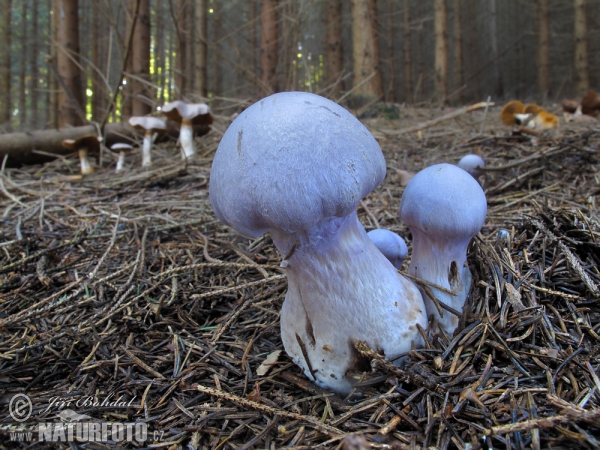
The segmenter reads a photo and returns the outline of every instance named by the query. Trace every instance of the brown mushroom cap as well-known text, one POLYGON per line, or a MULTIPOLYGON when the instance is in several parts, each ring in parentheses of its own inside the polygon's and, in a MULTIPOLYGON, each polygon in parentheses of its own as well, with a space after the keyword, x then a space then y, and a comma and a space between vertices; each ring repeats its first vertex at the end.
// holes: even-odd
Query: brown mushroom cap
POLYGON ((505 105, 502 109, 500 115, 501 121, 506 125, 511 125, 516 124, 514 114, 522 114, 524 111, 524 105, 521 101, 517 100, 512 100, 505 105))
POLYGON ((597 110, 600 110, 600 97, 595 91, 591 90, 582 98, 581 105, 581 110, 583 114, 588 115, 595 117, 597 110))
POLYGON ((211 114, 208 105, 200 103, 191 104, 178 100, 165 104, 160 111, 170 120, 180 123, 183 121, 191 122, 191 124, 195 126, 204 125, 209 125, 213 123, 213 118, 211 114))
POLYGON ((536 104, 532 103, 531 103, 524 106, 523 113, 528 114, 533 114, 533 115, 537 114, 544 109, 541 108, 541 107, 536 104))
POLYGON ((574 100, 565 99, 561 101, 562 110, 565 112, 569 113, 574 114, 579 106, 578 102, 574 100))
POLYGON ((117 153, 124 152, 130 152, 134 150, 134 148, 132 145, 125 143, 114 143, 110 148, 113 152, 117 153))
POLYGON ((65 148, 69 150, 76 151, 80 149, 85 148, 90 152, 98 152, 100 148, 100 144, 101 138, 95 135, 88 135, 75 139, 66 139, 61 142, 61 145, 65 148))

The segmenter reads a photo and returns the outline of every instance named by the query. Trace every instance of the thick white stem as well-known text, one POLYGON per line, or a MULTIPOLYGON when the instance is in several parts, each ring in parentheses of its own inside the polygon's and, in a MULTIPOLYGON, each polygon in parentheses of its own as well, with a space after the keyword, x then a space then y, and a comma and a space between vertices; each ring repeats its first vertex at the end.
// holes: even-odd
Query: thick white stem
POLYGON ((190 122, 182 122, 180 130, 180 136, 179 136, 182 152, 182 158, 183 160, 191 158, 195 155, 195 147, 193 137, 193 128, 190 122))
POLYGON ((151 166, 152 162, 151 159, 152 137, 152 132, 146 132, 143 139, 142 156, 142 166, 144 167, 151 166))
POLYGON ((78 150, 78 154, 80 159, 81 173, 82 174, 89 174, 94 172, 94 168, 91 165, 88 158, 88 152, 87 148, 83 148, 78 150))
POLYGON ((123 170, 124 166, 125 154, 122 150, 119 154, 118 160, 116 166, 116 172, 123 170))
POLYGON ((426 329, 427 321, 422 298, 416 286, 398 272, 369 239, 355 212, 348 217, 326 219, 312 230, 291 234, 271 231, 274 242, 283 255, 289 257, 282 263, 288 278, 288 289, 281 313, 281 330, 284 347, 295 363, 302 367, 307 376, 321 386, 345 393, 351 389, 354 381, 347 373, 368 370, 354 346, 357 341, 364 341, 372 348, 389 357, 409 351, 412 345, 419 346, 422 342, 416 323, 426 329))

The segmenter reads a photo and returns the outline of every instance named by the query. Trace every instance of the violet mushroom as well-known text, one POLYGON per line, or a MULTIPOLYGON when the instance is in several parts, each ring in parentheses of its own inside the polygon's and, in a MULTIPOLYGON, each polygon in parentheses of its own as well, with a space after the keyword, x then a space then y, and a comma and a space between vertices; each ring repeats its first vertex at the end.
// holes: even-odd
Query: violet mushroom
POLYGON ((203 103, 191 104, 178 100, 165 104, 160 111, 170 120, 180 123, 180 131, 179 138, 182 151, 182 160, 191 158, 195 155, 194 134, 193 125, 208 125, 213 122, 209 107, 203 103))
POLYGON ((375 229, 368 232, 367 234, 370 239, 381 252, 392 264, 396 269, 400 269, 408 254, 408 248, 403 238, 396 233, 386 229, 375 229))
POLYGON ((301 92, 286 92, 272 95, 254 104, 241 113, 227 129, 216 151, 210 175, 210 200, 217 217, 243 235, 256 238, 268 231, 283 257, 282 265, 288 278, 288 290, 281 311, 281 335, 286 352, 308 377, 322 387, 347 394, 354 384, 351 374, 369 368, 368 361, 355 350, 355 343, 361 341, 387 356, 396 356, 422 343, 417 325, 425 327, 427 322, 422 297, 416 285, 401 275, 371 241, 357 217, 357 207, 361 199, 382 182, 386 171, 384 157, 375 139, 355 117, 339 105, 318 95, 301 92))
POLYGON ((75 139, 66 139, 61 142, 61 145, 71 151, 77 151, 80 161, 80 170, 81 174, 86 175, 94 172, 94 168, 91 164, 89 158, 90 154, 98 154, 100 150, 100 143, 102 139, 96 135, 88 135, 75 139))
POLYGON ((118 158, 116 166, 116 172, 119 172, 123 170, 124 166, 125 154, 132 152, 134 148, 132 145, 125 143, 114 143, 110 148, 113 152, 118 153, 118 158))
MULTIPOLYGON (((437 299, 460 313, 464 305, 471 286, 472 276, 467 263, 467 249, 470 241, 480 230, 484 223, 487 210, 486 197, 479 183, 463 169, 450 164, 438 164, 426 168, 416 174, 406 187, 403 193, 400 206, 400 218, 410 229, 413 237, 411 258, 408 273, 454 292, 456 296, 432 287, 431 290, 437 299)), ((451 335, 458 326, 459 317, 446 310, 441 317, 432 299, 422 292, 428 314, 432 314, 442 329, 451 335)))
POLYGON ((135 128, 144 132, 142 151, 142 166, 146 167, 151 165, 151 151, 153 140, 155 133, 160 133, 165 132, 167 128, 166 123, 163 119, 151 116, 134 116, 129 118, 129 124, 135 128))
POLYGON ((474 154, 467 154, 460 159, 457 166, 464 170, 477 179, 479 177, 483 174, 482 170, 485 166, 485 162, 481 156, 474 154))

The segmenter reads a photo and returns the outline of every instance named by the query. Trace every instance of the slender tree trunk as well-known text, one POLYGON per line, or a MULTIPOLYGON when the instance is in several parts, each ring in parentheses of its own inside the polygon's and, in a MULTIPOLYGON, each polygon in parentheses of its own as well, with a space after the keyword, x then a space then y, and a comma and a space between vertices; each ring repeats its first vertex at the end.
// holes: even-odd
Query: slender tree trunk
POLYGON ((385 102, 395 102, 395 50, 394 39, 395 41, 394 25, 396 20, 395 16, 394 7, 395 0, 388 0, 387 22, 388 60, 388 78, 389 76, 388 84, 385 95, 385 102))
POLYGON ((208 88, 207 78, 208 68, 208 39, 207 35, 208 17, 208 0, 195 0, 195 49, 195 92, 204 98, 207 98, 208 88))
POLYGON ((462 104, 463 95, 462 91, 463 81, 463 38, 462 21, 461 8, 462 0, 454 0, 454 23, 453 28, 454 35, 453 58, 453 76, 455 96, 457 102, 462 104))
POLYGON ((29 60, 31 77, 30 91, 31 107, 31 124, 33 128, 37 128, 39 124, 39 79, 38 56, 39 49, 38 45, 38 6, 34 0, 31 17, 32 29, 31 28, 30 55, 30 62, 29 60))
POLYGON ((586 9, 586 0, 574 0, 574 33, 575 43, 574 60, 576 79, 576 87, 578 95, 583 95, 590 89, 589 70, 589 62, 587 32, 586 9))
POLYGON ((151 113, 153 109, 152 104, 154 100, 154 96, 148 84, 150 81, 150 48, 151 44, 150 23, 150 4, 149 0, 140 0, 138 15, 135 25, 132 46, 132 66, 134 78, 132 81, 133 100, 132 105, 132 114, 135 116, 142 116, 151 113))
POLYGON ((156 20, 155 25, 155 46, 154 50, 155 66, 154 74, 155 78, 153 81, 159 88, 157 94, 157 99, 158 105, 163 105, 165 102, 165 74, 166 68, 165 51, 167 35, 166 36, 164 16, 163 2, 157 2, 155 6, 155 16, 156 20))
POLYGON ((25 128, 27 124, 27 118, 28 114, 26 98, 27 98, 26 72, 27 60, 28 36, 28 23, 27 19, 28 11, 28 0, 23 0, 21 3, 21 27, 20 44, 21 46, 19 54, 19 94, 18 101, 19 121, 19 125, 21 128, 25 128))
POLYGON ((50 35, 49 44, 49 53, 51 56, 47 78, 47 83, 49 88, 48 93, 48 126, 54 128, 58 128, 58 99, 59 89, 57 75, 57 69, 56 65, 58 61, 58 46, 52 43, 52 42, 58 39, 59 35, 58 27, 59 23, 59 18, 60 0, 48 0, 50 9, 52 10, 51 20, 49 20, 50 35))
POLYGON ((194 99, 189 97, 195 93, 195 75, 194 71, 195 67, 195 35, 196 35, 194 15, 194 5, 192 1, 188 1, 186 5, 186 32, 187 30, 186 39, 186 49, 185 68, 186 92, 190 101, 194 99))
POLYGON ((436 95, 441 103, 447 102, 448 71, 447 16, 446 0, 434 0, 434 13, 435 43, 435 83, 436 95))
MULTIPOLYGON (((257 0, 248 0, 249 16, 248 32, 249 52, 249 64, 251 77, 254 82, 257 78, 258 80, 257 71, 258 67, 257 66, 258 62, 257 55, 258 51, 257 36, 257 24, 258 20, 257 5, 257 0)), ((250 95, 253 99, 257 94, 257 88, 255 84, 252 84, 250 88, 250 95)))
POLYGON ((172 91, 171 87, 177 83, 177 76, 174 59, 175 50, 178 46, 178 38, 175 32, 171 31, 169 35, 168 64, 169 70, 166 75, 165 98, 167 102, 173 101, 176 97, 176 93, 172 91))
POLYGON ((0 128, 10 123, 12 115, 11 88, 11 24, 12 0, 2 0, 0 11, 1 22, 1 34, 2 44, 0 47, 0 98, 3 100, 0 103, 0 128))
POLYGON ((411 41, 412 37, 411 28, 410 0, 403 0, 403 16, 404 38, 404 64, 405 78, 404 82, 405 92, 405 101, 410 104, 413 103, 413 80, 412 73, 413 69, 412 64, 412 45, 411 41))
POLYGON ((276 83, 275 79, 278 59, 278 27, 277 22, 278 18, 277 9, 277 0, 263 0, 261 6, 261 33, 260 56, 261 78, 261 95, 266 96, 277 91, 276 83))
POLYGON ((188 51, 187 47, 188 43, 188 31, 187 26, 188 24, 187 17, 189 13, 188 0, 179 0, 177 11, 177 20, 176 22, 178 42, 178 49, 176 57, 176 72, 175 79, 176 91, 178 91, 178 96, 181 98, 188 93, 188 80, 186 79, 187 71, 187 59, 188 51))
POLYGON ((492 93, 497 97, 501 98, 504 94, 502 75, 500 68, 498 45, 497 8, 497 0, 489 0, 490 11, 489 25, 490 23, 490 34, 491 54, 493 71, 492 93))
POLYGON ((358 105, 364 104, 381 99, 383 95, 383 87, 380 63, 379 47, 376 29, 376 13, 375 0, 352 0, 352 25, 353 59, 354 76, 353 83, 353 96, 358 105))
POLYGON ((324 75, 325 87, 330 89, 327 94, 329 97, 335 99, 339 97, 344 88, 344 83, 342 79, 343 73, 343 54, 342 31, 342 4, 341 0, 329 0, 324 2, 325 36, 324 75))
MULTIPOLYGON (((123 79, 125 84, 122 86, 121 93, 122 100, 121 115, 121 120, 126 120, 133 115, 133 82, 130 76, 125 75, 123 79)), ((129 0, 126 5, 127 9, 126 14, 126 23, 122 51, 123 58, 125 56, 128 39, 132 26, 133 26, 137 0, 129 0)), ((130 51, 124 66, 124 70, 126 74, 133 74, 133 51, 130 51)))
POLYGON ((536 60, 538 88, 542 98, 546 98, 549 92, 551 80, 550 79, 550 37, 549 14, 549 0, 536 0, 537 36, 536 60))
POLYGON ((92 120, 97 122, 101 121, 106 111, 106 104, 107 94, 106 87, 101 75, 106 73, 106 37, 109 32, 108 27, 104 26, 105 21, 102 20, 100 9, 100 4, 97 2, 92 2, 93 10, 92 29, 93 27, 92 46, 92 63, 93 65, 91 78, 92 80, 92 120))

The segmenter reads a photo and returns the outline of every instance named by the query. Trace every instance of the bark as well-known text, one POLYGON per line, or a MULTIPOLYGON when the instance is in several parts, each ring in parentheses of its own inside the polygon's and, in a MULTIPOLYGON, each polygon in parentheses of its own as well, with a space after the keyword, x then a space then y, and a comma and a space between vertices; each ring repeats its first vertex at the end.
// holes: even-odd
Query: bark
POLYGON ((188 41, 189 37, 188 20, 189 11, 188 0, 179 0, 177 10, 176 21, 178 44, 178 48, 176 58, 176 66, 175 83, 176 89, 180 98, 187 94, 189 89, 188 85, 189 81, 187 78, 187 69, 188 41))
POLYGON ((29 61, 31 76, 30 92, 31 104, 31 126, 37 128, 39 124, 39 80, 38 57, 39 48, 38 37, 38 5, 34 2, 31 19, 32 23, 30 47, 30 57, 29 61))
POLYGON ((12 0, 2 0, 2 4, 0 10, 0 22, 2 31, 0 34, 2 41, 0 48, 0 96, 3 100, 0 104, 0 127, 10 123, 12 115, 11 90, 11 24, 12 0))
POLYGON ((25 128, 27 123, 27 113, 28 111, 26 99, 27 95, 26 74, 27 59, 28 27, 27 17, 28 11, 28 4, 27 0, 21 2, 21 27, 19 59, 19 85, 18 108, 19 125, 21 128, 25 128))
MULTIPOLYGON (((121 119, 125 120, 133 115, 133 82, 130 76, 124 75, 123 80, 125 84, 122 85, 121 94, 122 101, 121 112, 121 119)), ((130 34, 132 25, 135 21, 134 18, 137 0, 129 0, 127 4, 125 33, 122 48, 122 54, 125 55, 127 43, 127 38, 130 34)), ((133 51, 130 51, 125 62, 124 69, 125 74, 133 74, 133 51)))
POLYGON ((575 40, 574 63, 577 94, 582 96, 590 89, 589 71, 589 59, 587 33, 586 8, 586 0, 574 0, 574 36, 575 40))
POLYGON ((165 102, 165 97, 166 79, 165 75, 166 65, 166 51, 165 53, 167 34, 166 36, 163 3, 159 1, 156 5, 156 17, 155 40, 155 48, 154 52, 155 62, 155 78, 154 82, 159 87, 157 99, 158 105, 163 105, 165 102))
POLYGON ((352 31, 353 53, 353 95, 357 107, 383 98, 383 88, 380 64, 379 46, 376 31, 376 15, 375 0, 352 0, 352 31))
POLYGON ((497 12, 497 0, 489 0, 490 12, 489 23, 490 27, 489 32, 490 32, 491 58, 493 63, 492 80, 492 94, 498 97, 502 97, 504 93, 502 79, 499 62, 498 43, 497 12))
POLYGON ((342 4, 341 0, 330 0, 325 2, 324 6, 325 28, 325 56, 324 60, 325 66, 325 87, 329 89, 328 94, 329 97, 335 99, 339 97, 344 89, 344 81, 342 80, 343 72, 343 55, 342 32, 342 4))
MULTIPOLYGON (((64 155, 73 153, 62 147, 61 142, 65 139, 74 139, 88 135, 97 135, 97 129, 94 124, 75 127, 27 132, 0 134, 0 160, 8 156, 7 164, 11 166, 26 164, 37 164, 53 158, 35 152, 37 151, 52 155, 64 155)), ((141 134, 125 123, 111 123, 104 125, 103 144, 108 147, 117 142, 128 142, 133 143, 141 140, 141 134)), ((179 126, 172 122, 168 122, 169 133, 161 137, 158 141, 171 138, 177 139, 179 135, 179 126)), ((194 132, 197 137, 206 134, 211 129, 206 125, 194 126, 194 132)))
POLYGON ((222 93, 222 59, 219 42, 222 30, 220 26, 220 19, 221 9, 220 4, 217 2, 212 5, 213 12, 212 15, 213 28, 212 26, 212 42, 216 43, 214 46, 212 54, 213 57, 212 64, 213 79, 212 88, 213 101, 211 106, 212 110, 217 110, 220 106, 220 97, 222 93))
POLYGON ((454 35, 453 58, 453 69, 454 95, 458 103, 462 103, 463 95, 463 78, 464 74, 463 69, 463 37, 461 8, 462 0, 454 0, 454 18, 453 31, 454 35))
POLYGON ((256 91, 257 90, 255 81, 259 78, 257 75, 257 66, 258 62, 257 57, 258 48, 257 39, 257 23, 258 19, 257 10, 257 0, 249 0, 248 3, 249 12, 248 31, 249 53, 249 71, 251 79, 253 83, 249 85, 249 92, 251 99, 258 95, 256 91))
POLYGON ((140 4, 138 12, 138 17, 135 24, 132 46, 132 69, 134 78, 131 80, 133 97, 132 106, 132 115, 137 116, 143 116, 151 113, 153 109, 152 104, 154 100, 154 96, 149 86, 150 78, 150 48, 151 44, 150 31, 150 4, 149 0, 139 0, 140 4))
POLYGON ((207 36, 208 16, 208 0, 195 0, 195 84, 195 92, 204 98, 207 98, 208 88, 207 78, 208 70, 208 66, 207 62, 208 54, 207 36))
POLYGON ((435 83, 436 95, 441 103, 445 103, 448 95, 447 89, 448 67, 447 20, 447 15, 446 0, 434 0, 434 17, 435 39, 435 83))
POLYGON ((542 98, 547 98, 551 84, 550 73, 550 36, 549 13, 549 0, 536 0, 537 34, 536 60, 538 88, 542 98))
POLYGON ((107 48, 107 36, 110 31, 102 19, 99 2, 92 2, 93 8, 93 22, 92 63, 94 67, 92 69, 92 120, 97 122, 101 121, 106 112, 108 95, 102 74, 106 74, 107 48))
POLYGON ((58 126, 70 125, 75 126, 82 125, 85 121, 82 75, 78 65, 80 53, 79 33, 78 0, 58 0, 58 10, 54 12, 58 15, 58 31, 60 48, 57 53, 57 65, 60 76, 58 100, 58 126))
POLYGON ((388 0, 387 22, 388 58, 388 72, 389 80, 385 95, 385 102, 395 102, 395 76, 394 57, 395 53, 394 38, 394 25, 395 21, 394 4, 394 0, 388 0))
POLYGON ((411 28, 410 0, 404 0, 403 5, 403 16, 404 38, 404 74, 405 78, 404 82, 405 92, 405 101, 409 104, 413 102, 413 83, 412 70, 413 72, 412 63, 412 48, 411 41, 412 37, 411 28))
POLYGON ((276 74, 278 54, 278 29, 277 22, 278 18, 277 9, 277 0, 263 0, 261 6, 261 32, 260 55, 260 62, 261 74, 260 78, 261 84, 261 95, 264 97, 277 91, 276 82, 275 78, 276 74))
POLYGON ((58 47, 52 42, 58 39, 59 35, 58 29, 59 17, 58 13, 60 0, 48 0, 48 4, 49 8, 52 12, 51 20, 49 20, 49 35, 53 39, 49 39, 49 54, 52 56, 48 63, 50 69, 47 71, 48 97, 47 125, 52 128, 58 128, 58 97, 59 89, 57 75, 56 63, 58 59, 58 47))

